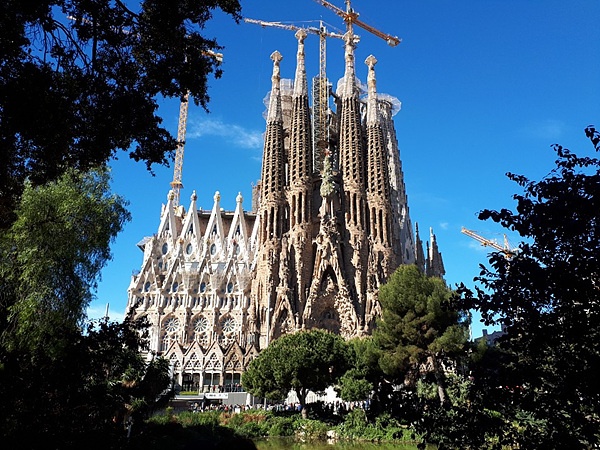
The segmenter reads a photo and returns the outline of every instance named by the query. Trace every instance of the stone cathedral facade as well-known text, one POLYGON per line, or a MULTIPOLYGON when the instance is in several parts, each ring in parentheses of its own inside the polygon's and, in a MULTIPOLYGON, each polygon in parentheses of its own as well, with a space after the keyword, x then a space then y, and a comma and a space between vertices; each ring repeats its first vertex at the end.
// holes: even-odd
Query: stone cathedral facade
POLYGON ((327 110, 326 135, 315 136, 304 59, 304 32, 297 32, 298 48, 294 80, 280 79, 282 56, 277 50, 270 56, 273 61, 272 86, 268 99, 261 178, 254 190, 253 208, 245 211, 241 194, 237 197, 235 211, 222 211, 218 191, 211 210, 199 209, 194 192, 187 210, 175 204, 173 191, 162 208, 158 232, 137 244, 144 253, 141 269, 131 280, 127 310, 137 316, 146 315, 151 323, 151 350, 168 358, 182 389, 209 392, 235 390, 248 363, 275 338, 303 329, 324 328, 348 338, 370 334, 380 312, 377 291, 399 264, 416 264, 429 275, 443 277, 445 268, 432 231, 424 251, 417 227, 414 233, 410 218, 394 124, 392 97, 377 94, 374 56, 368 56, 367 93, 363 92, 355 74, 354 41, 349 35, 345 40, 345 73, 333 95, 335 107, 327 110))

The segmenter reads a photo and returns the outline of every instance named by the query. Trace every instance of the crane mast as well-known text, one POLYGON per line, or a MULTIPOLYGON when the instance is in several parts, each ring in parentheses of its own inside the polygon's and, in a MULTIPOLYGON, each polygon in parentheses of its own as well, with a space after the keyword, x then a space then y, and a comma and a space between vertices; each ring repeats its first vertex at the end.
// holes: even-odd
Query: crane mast
POLYGON ((179 204, 180 198, 180 192, 183 187, 182 180, 183 159, 186 133, 189 102, 189 91, 187 91, 184 97, 181 101, 179 111, 178 129, 177 136, 177 144, 174 165, 174 170, 173 179, 170 184, 174 194, 173 204, 176 208, 179 204))
MULTIPOLYGON (((177 141, 176 154, 175 154, 173 179, 170 184, 172 190, 174 194, 173 205, 175 209, 180 205, 180 192, 183 187, 182 181, 183 159, 184 154, 188 112, 190 95, 188 90, 182 99, 180 104, 178 124, 177 141)), ((213 57, 220 63, 223 59, 223 55, 210 50, 202 51, 203 55, 213 57)))

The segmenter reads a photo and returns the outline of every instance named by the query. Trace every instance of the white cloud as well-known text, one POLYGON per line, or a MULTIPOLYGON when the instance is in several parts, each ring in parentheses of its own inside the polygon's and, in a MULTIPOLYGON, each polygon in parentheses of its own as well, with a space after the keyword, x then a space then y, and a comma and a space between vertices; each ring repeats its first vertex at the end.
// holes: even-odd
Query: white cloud
POLYGON ((544 139, 546 140, 550 139, 554 140, 559 139, 563 136, 566 127, 563 121, 552 119, 546 119, 529 125, 522 130, 525 135, 538 139, 544 139))
POLYGON ((249 130, 241 126, 234 124, 228 124, 219 119, 206 118, 194 119, 188 124, 188 128, 186 138, 191 139, 198 138, 204 136, 213 136, 222 137, 228 143, 240 148, 255 149, 261 149, 263 146, 263 133, 255 130, 249 130))
POLYGON ((439 224, 439 225, 442 230, 448 230, 449 226, 449 223, 447 222, 443 222, 439 224))

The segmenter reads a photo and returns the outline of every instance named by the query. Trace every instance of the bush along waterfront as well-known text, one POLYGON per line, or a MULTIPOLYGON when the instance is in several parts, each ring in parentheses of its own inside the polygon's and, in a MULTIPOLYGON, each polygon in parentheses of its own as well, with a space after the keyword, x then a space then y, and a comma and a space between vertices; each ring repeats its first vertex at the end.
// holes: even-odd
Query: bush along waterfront
POLYGON ((389 441, 416 445, 423 442, 423 438, 410 427, 399 423, 388 414, 383 414, 370 421, 364 409, 357 408, 344 414, 333 414, 321 403, 315 403, 308 418, 303 418, 300 411, 265 411, 261 409, 251 409, 237 413, 221 411, 187 412, 174 413, 169 409, 150 418, 146 424, 146 430, 131 441, 130 448, 150 450, 168 447, 175 450, 188 448, 191 443, 215 444, 234 438, 258 439, 280 437, 290 438, 303 442, 314 442, 332 440, 355 440, 379 442, 389 441))

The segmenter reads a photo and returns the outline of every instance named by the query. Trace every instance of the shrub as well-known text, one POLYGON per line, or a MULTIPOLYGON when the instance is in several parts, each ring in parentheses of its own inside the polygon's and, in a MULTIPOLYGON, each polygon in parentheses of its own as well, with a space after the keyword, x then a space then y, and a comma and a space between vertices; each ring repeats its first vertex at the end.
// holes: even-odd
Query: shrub
POLYGON ((304 440, 323 440, 327 438, 327 432, 330 428, 324 423, 316 420, 310 419, 300 419, 302 418, 296 420, 296 436, 304 440))
POLYGON ((294 417, 273 417, 270 421, 271 424, 268 435, 272 437, 286 437, 293 436, 295 433, 296 426, 294 417))

